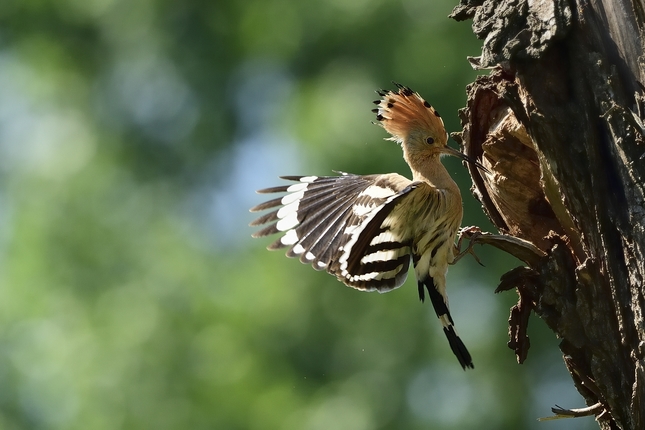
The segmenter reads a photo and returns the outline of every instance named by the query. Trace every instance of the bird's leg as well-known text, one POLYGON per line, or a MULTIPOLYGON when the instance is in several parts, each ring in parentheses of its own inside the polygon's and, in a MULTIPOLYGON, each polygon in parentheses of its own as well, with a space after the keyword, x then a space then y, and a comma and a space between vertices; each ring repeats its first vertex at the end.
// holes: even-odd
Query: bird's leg
POLYGON ((477 238, 482 235, 481 228, 475 226, 465 227, 459 231, 459 237, 457 243, 453 249, 454 254, 454 258, 452 264, 457 263, 461 258, 467 254, 471 254, 480 265, 484 266, 478 257, 475 253, 473 247, 477 242, 477 238), (468 238, 469 243, 466 249, 462 251, 461 248, 462 242, 464 238, 468 238))

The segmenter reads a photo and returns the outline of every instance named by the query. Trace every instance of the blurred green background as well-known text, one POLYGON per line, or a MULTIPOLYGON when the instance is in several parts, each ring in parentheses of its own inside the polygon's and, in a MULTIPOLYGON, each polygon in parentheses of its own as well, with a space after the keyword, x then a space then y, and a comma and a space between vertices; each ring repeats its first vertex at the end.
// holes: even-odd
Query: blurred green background
MULTIPOLYGON (((448 284, 455 323, 472 354, 476 368, 464 373, 451 353, 430 305, 419 303, 414 282, 386 295, 362 293, 345 287, 334 278, 264 249, 272 240, 251 240, 249 208, 263 200, 253 190, 279 184, 278 174, 331 174, 333 169, 361 174, 395 172, 410 175, 396 144, 383 141, 385 131, 371 124, 375 88, 390 88, 392 79, 414 88, 441 112, 449 131, 458 131, 457 110, 465 104, 465 86, 476 78, 465 57, 478 54, 480 45, 468 26, 448 19, 454 0, 324 0, 309 3, 297 0, 136 0, 2 0, 0 12, 0 429, 283 429, 287 430, 450 429, 596 429, 593 418, 539 424, 535 418, 550 415, 550 406, 583 407, 565 370, 553 335, 535 317, 531 322, 532 347, 526 365, 518 366, 506 345, 508 309, 516 300, 514 292, 493 295, 500 275, 519 264, 494 250, 477 248, 485 269, 468 257, 450 269, 448 284)), ((462 187, 465 210, 464 224, 492 229, 469 192, 470 181, 460 161, 448 160, 447 165, 462 187)))

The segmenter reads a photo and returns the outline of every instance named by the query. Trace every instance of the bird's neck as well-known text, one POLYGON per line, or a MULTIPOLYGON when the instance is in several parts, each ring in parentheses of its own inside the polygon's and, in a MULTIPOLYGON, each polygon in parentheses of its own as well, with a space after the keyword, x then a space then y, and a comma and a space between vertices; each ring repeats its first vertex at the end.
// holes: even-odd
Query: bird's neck
POLYGON ((441 162, 438 157, 423 163, 419 166, 411 166, 413 178, 413 181, 425 182, 439 189, 443 189, 451 192, 460 193, 458 186, 452 178, 445 167, 441 162))

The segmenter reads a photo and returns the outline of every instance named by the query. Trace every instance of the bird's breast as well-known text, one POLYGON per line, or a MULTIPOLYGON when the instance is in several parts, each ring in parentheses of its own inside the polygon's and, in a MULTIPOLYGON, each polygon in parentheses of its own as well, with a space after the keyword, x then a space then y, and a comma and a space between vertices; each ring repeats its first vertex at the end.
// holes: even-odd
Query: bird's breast
POLYGON ((460 195, 454 195, 451 191, 431 189, 424 195, 411 196, 417 199, 411 204, 415 209, 413 214, 414 220, 406 224, 414 230, 409 234, 413 238, 412 251, 415 261, 421 265, 417 267, 425 272, 436 270, 444 273, 448 266, 454 258, 452 250, 457 232, 461 224, 463 211, 460 195))

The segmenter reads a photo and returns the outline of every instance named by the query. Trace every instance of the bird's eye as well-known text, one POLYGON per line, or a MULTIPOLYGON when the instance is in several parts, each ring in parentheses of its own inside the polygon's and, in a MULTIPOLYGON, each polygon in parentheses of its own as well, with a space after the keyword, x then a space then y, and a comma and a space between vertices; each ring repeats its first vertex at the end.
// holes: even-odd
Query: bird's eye
POLYGON ((435 143, 434 142, 434 139, 432 137, 428 137, 426 140, 426 143, 431 144, 435 143))

